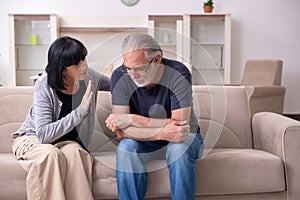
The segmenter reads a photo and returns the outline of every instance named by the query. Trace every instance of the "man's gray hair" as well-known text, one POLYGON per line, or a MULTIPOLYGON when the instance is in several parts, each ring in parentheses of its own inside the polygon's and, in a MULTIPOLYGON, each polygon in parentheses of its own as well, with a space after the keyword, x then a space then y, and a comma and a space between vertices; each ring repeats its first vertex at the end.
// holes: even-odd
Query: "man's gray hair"
POLYGON ((142 49, 144 49, 145 55, 150 61, 154 56, 159 55, 162 57, 163 52, 162 51, 160 46, 156 40, 151 36, 147 34, 143 33, 132 33, 127 36, 124 39, 121 46, 123 54, 131 52, 142 49))

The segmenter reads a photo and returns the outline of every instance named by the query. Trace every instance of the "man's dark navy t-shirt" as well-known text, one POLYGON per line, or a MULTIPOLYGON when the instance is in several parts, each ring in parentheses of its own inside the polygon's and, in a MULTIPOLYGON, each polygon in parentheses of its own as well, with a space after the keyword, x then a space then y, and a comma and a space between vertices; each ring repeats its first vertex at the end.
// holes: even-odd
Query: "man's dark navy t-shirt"
MULTIPOLYGON (((191 78, 191 74, 185 65, 177 61, 164 58, 163 57, 162 62, 164 65, 164 71, 161 80, 153 88, 149 89, 137 86, 133 81, 128 74, 123 72, 127 69, 123 65, 117 68, 113 73, 111 77, 112 105, 120 105, 129 106, 131 113, 147 117, 163 119, 164 118, 171 118, 172 111, 178 109, 191 106, 193 107, 192 93, 191 78)), ((190 125, 190 132, 199 132, 198 122, 194 113, 193 109, 191 110, 190 125)))

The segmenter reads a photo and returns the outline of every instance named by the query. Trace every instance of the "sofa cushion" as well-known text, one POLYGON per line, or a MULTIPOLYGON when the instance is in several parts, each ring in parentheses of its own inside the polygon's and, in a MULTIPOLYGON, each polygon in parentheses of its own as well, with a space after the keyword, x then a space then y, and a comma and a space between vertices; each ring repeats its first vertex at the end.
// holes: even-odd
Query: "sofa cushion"
MULTIPOLYGON (((197 186, 196 195, 215 195, 253 193, 280 192, 285 190, 285 183, 283 162, 280 158, 266 152, 250 149, 214 149, 207 154, 204 154, 202 159, 197 160, 197 186)), ((115 173, 115 152, 99 152, 95 153, 94 176, 94 183, 93 190, 95 198, 117 198, 117 191, 115 173)), ((146 196, 151 198, 158 197, 165 197, 169 196, 170 189, 169 184, 168 171, 165 160, 158 160, 147 163, 148 175, 148 186, 146 196)))
MULTIPOLYGON (((234 86, 230 87, 218 86, 201 86, 193 85, 193 98, 194 110, 199 122, 201 130, 201 134, 205 140, 205 144, 206 148, 253 148, 251 128, 251 120, 249 108, 247 102, 247 98, 244 86, 234 86)), ((110 114, 112 109, 111 102, 111 93, 102 91, 98 93, 97 109, 96 116, 95 129, 97 129, 117 144, 116 135, 108 129, 105 124, 105 120, 110 114)), ((101 141, 92 140, 91 146, 95 149, 100 148, 101 141)))
POLYGON ((26 199, 26 172, 18 162, 13 154, 9 154, 1 153, 0 156, 0 178, 1 182, 0 187, 0 199, 16 199, 21 200, 26 199))
POLYGON ((206 148, 253 148, 251 128, 251 120, 249 108, 247 102, 247 98, 244 86, 232 86, 228 87, 220 86, 193 86, 193 100, 195 113, 200 125, 201 134, 205 140, 204 144, 206 148))
POLYGON ((0 87, 0 112, 2 116, 6 116, 0 118, 0 153, 7 153, 11 152, 11 147, 12 141, 11 137, 12 133, 18 129, 25 119, 26 116, 32 103, 33 95, 33 87, 0 87))
POLYGON ((106 136, 108 141, 109 140, 114 143, 117 144, 118 141, 116 137, 116 133, 113 132, 109 130, 106 126, 105 121, 107 118, 112 112, 111 94, 110 91, 99 91, 98 94, 97 99, 95 123, 94 139, 92 139, 89 145, 90 146, 95 150, 101 148, 102 148, 101 143, 103 143, 103 141, 98 140, 101 139, 101 134, 106 136))
POLYGON ((106 152, 101 152, 93 153, 94 155, 93 177, 93 190, 94 198, 97 199, 118 199, 117 189, 116 178, 116 162, 115 151, 108 151, 106 152))
POLYGON ((197 169, 198 178, 197 193, 200 194, 210 195, 214 194, 231 194, 254 193, 260 193, 284 191, 285 189, 285 182, 283 161, 279 157, 264 151, 249 149, 214 149, 206 155, 204 154, 199 163, 199 167, 197 169))

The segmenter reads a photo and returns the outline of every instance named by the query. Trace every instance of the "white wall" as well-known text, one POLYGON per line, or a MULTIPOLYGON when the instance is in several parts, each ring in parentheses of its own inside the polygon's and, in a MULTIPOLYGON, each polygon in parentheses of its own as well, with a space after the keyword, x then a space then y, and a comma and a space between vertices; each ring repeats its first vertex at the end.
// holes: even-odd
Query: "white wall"
MULTIPOLYGON (((300 84, 300 25, 299 21, 300 17, 300 1, 296 0, 281 1, 277 0, 225 0, 215 0, 215 8, 214 12, 232 13, 232 79, 233 83, 239 83, 242 75, 245 59, 282 59, 284 63, 282 85, 287 88, 285 107, 284 112, 290 114, 300 114, 300 104, 297 99, 300 98, 300 89, 298 89, 300 84)), ((139 0, 139 3, 133 7, 127 7, 122 4, 120 0, 87 0, 83 1, 79 0, 44 0, 40 1, 36 0, 0 0, 0 75, 1 79, 0 82, 4 85, 10 85, 11 81, 11 77, 7 75, 9 67, 7 20, 7 13, 57 13, 60 17, 69 16, 92 16, 131 15, 146 15, 150 13, 202 13, 202 0, 139 0)))

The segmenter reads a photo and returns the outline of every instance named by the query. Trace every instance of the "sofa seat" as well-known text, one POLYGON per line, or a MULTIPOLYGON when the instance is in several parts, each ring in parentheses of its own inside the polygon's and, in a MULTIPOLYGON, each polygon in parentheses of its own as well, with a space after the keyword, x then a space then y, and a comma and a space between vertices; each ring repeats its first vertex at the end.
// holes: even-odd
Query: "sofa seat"
POLYGON ((285 178, 283 161, 278 157, 270 153, 263 151, 252 149, 213 149, 208 155, 204 155, 202 159, 198 161, 199 166, 197 169, 199 185, 197 187, 197 193, 202 195, 237 194, 271 192, 285 191, 285 178))
POLYGON ((1 153, 0 156, 0 178, 1 182, 0 187, 0 199, 8 199, 6 200, 12 199, 10 200, 17 199, 26 199, 26 178, 27 174, 23 169, 21 165, 18 162, 15 157, 12 153, 1 153))
MULTIPOLYGON (((270 192, 279 192, 285 190, 284 171, 283 161, 278 157, 272 154, 263 151, 251 149, 214 149, 209 152, 205 152, 201 160, 197 160, 197 195, 216 195, 261 193, 270 192)), ((94 170, 94 192, 95 198, 117 198, 117 193, 115 173, 115 151, 109 152, 98 152, 94 154, 96 159, 94 170)), ((168 197, 170 192, 168 176, 163 175, 169 173, 164 160, 157 161, 153 161, 147 164, 148 174, 148 186, 149 190, 146 196, 149 198, 164 197, 168 197), (160 180, 159 182, 155 180, 160 180)))

